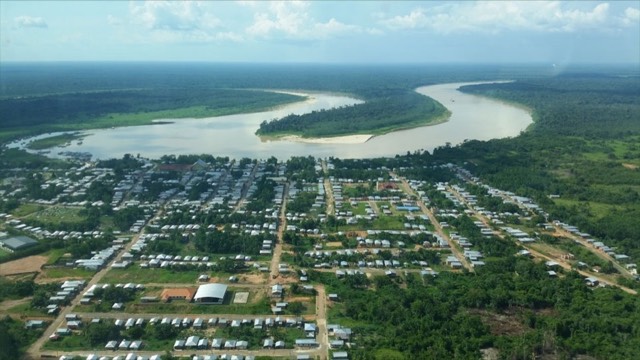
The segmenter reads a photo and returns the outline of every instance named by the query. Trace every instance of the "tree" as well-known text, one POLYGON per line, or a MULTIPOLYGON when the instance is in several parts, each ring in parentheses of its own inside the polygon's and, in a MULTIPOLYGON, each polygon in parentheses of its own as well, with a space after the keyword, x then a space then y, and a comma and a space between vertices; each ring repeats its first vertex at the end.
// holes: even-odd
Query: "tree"
POLYGON ((105 322, 99 323, 91 323, 85 328, 84 335, 87 340, 91 346, 95 346, 106 343, 112 340, 119 339, 119 329, 113 323, 105 322))
POLYGON ((305 309, 306 308, 302 302, 292 302, 287 305, 287 309, 293 314, 297 316, 301 315, 302 313, 305 309))

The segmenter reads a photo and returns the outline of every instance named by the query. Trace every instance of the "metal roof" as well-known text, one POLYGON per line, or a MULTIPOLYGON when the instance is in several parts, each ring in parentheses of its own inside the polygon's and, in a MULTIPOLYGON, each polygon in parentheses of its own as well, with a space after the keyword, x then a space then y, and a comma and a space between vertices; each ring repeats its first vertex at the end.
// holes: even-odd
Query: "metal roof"
POLYGON ((213 284, 207 284, 199 286, 194 298, 197 301, 204 298, 212 298, 223 299, 227 290, 227 285, 223 284, 211 283, 213 284))

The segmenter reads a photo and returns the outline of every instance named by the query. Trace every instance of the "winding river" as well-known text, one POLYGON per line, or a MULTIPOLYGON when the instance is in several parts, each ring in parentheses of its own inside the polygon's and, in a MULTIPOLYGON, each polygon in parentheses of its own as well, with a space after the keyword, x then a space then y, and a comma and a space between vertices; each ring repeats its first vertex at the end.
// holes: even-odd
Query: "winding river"
POLYGON ((90 152, 97 159, 120 157, 127 153, 156 159, 165 154, 195 154, 206 153, 234 158, 266 158, 273 156, 279 159, 286 159, 290 157, 311 155, 317 157, 363 158, 395 155, 422 149, 431 151, 436 147, 449 143, 456 145, 468 139, 486 140, 505 137, 516 136, 532 122, 530 114, 525 110, 506 103, 479 96, 465 94, 457 90, 460 86, 478 83, 449 83, 420 87, 416 91, 437 100, 451 111, 451 118, 446 123, 400 131, 374 137, 365 143, 351 144, 323 144, 288 141, 263 141, 254 134, 261 122, 293 113, 300 114, 317 110, 356 104, 361 101, 349 97, 326 94, 308 94, 309 99, 264 112, 224 116, 201 119, 162 119, 173 122, 169 124, 128 127, 85 131, 86 136, 82 142, 75 142, 63 148, 52 148, 50 154, 55 157, 60 151, 90 152))

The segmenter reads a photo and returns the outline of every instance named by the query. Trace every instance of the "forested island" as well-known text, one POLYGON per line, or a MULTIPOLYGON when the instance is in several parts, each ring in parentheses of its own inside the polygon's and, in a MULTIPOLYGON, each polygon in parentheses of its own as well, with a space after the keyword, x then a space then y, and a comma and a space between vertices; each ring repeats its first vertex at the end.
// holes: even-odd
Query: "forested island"
POLYGON ((381 91, 369 94, 365 99, 365 103, 341 108, 317 111, 311 113, 299 115, 292 114, 280 119, 274 119, 270 121, 264 121, 255 134, 262 136, 297 135, 303 137, 326 137, 357 134, 366 134, 379 135, 394 131, 428 125, 435 125, 445 121, 449 115, 448 111, 443 105, 432 99, 408 90, 396 90, 394 91, 381 91))

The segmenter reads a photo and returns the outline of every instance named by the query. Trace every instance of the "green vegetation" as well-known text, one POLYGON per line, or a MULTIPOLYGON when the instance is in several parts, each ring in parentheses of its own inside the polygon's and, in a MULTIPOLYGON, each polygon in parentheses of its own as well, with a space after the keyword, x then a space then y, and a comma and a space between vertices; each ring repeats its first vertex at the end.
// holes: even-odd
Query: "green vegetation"
MULTIPOLYGON (((81 92, 69 94, 56 94, 28 97, 0 99, 0 111, 7 118, 0 127, 8 131, 38 127, 37 132, 63 131, 120 126, 143 125, 150 124, 152 120, 163 118, 206 117, 265 110, 274 106, 300 100, 300 97, 288 94, 249 90, 216 89, 204 88, 199 89, 187 88, 153 88, 155 89, 116 90, 93 92, 81 92)), ((67 135, 49 140, 43 140, 32 145, 39 149, 68 140, 67 135)))
POLYGON ((53 147, 60 146, 67 144, 75 140, 82 139, 84 136, 76 133, 67 133, 58 135, 35 140, 28 143, 27 148, 33 150, 41 150, 53 147))
POLYGON ((42 330, 28 330, 24 328, 24 323, 6 316, 0 319, 0 350, 0 360, 12 360, 21 358, 27 346, 33 342, 42 334, 42 330))
POLYGON ((409 90, 385 91, 383 93, 369 96, 365 103, 341 108, 317 111, 300 115, 289 115, 281 119, 263 122, 256 134, 262 136, 277 136, 291 134, 300 135, 304 137, 325 137, 355 134, 368 134, 379 135, 398 130, 427 125, 434 125, 446 121, 450 115, 446 108, 434 100, 409 90))
POLYGON ((632 335, 633 325, 640 320, 635 309, 640 304, 638 298, 612 289, 592 291, 585 286, 581 277, 572 272, 562 279, 549 280, 544 265, 512 257, 489 263, 475 274, 466 275, 442 273, 437 277, 420 279, 417 275, 394 279, 380 276, 372 279, 377 291, 365 291, 335 278, 332 274, 312 273, 313 277, 327 284, 329 291, 338 293, 341 298, 348 299, 330 311, 328 323, 338 322, 353 328, 358 346, 354 351, 353 358, 367 358, 383 348, 400 352, 406 357, 430 359, 445 358, 479 358, 481 349, 493 347, 498 349, 502 358, 530 358, 518 354, 559 354, 568 358, 581 354, 589 354, 598 358, 621 359, 638 357, 639 338, 632 335), (619 324, 618 330, 614 330, 608 324, 619 324))
POLYGON ((174 270, 157 268, 155 269, 145 269, 135 265, 125 269, 112 269, 107 273, 103 279, 103 282, 112 284, 133 282, 140 283, 171 283, 196 284, 198 276, 204 272, 201 270, 174 270))
POLYGON ((610 245, 617 247, 617 252, 626 254, 636 259, 640 258, 640 247, 636 241, 640 236, 640 224, 636 219, 640 217, 640 171, 636 165, 640 164, 639 129, 636 114, 640 111, 639 86, 636 79, 587 74, 561 76, 553 79, 520 81, 506 84, 490 84, 462 88, 466 91, 522 102, 532 107, 536 121, 533 130, 513 139, 503 139, 486 142, 470 141, 456 148, 442 147, 434 150, 434 156, 442 160, 466 162, 474 173, 496 187, 534 198, 555 219, 562 219, 601 239, 606 239, 610 245), (560 199, 552 200, 547 197, 551 194, 559 195, 560 199))

